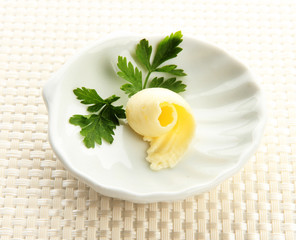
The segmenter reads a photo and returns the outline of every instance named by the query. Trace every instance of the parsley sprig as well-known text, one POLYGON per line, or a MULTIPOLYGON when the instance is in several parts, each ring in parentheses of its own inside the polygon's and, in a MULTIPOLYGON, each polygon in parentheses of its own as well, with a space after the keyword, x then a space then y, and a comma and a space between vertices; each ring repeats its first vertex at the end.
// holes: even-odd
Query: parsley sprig
POLYGON ((83 142, 87 148, 94 148, 95 143, 102 144, 102 138, 109 143, 113 142, 114 129, 119 125, 119 119, 125 118, 125 111, 122 106, 115 106, 112 104, 120 98, 115 95, 110 96, 109 98, 103 99, 99 96, 95 89, 90 89, 83 87, 82 88, 78 88, 73 91, 82 104, 91 105, 86 109, 92 114, 86 115, 73 115, 69 120, 70 123, 81 127, 80 134, 84 137, 83 142))
POLYGON ((120 71, 119 70, 117 74, 122 78, 129 82, 129 83, 122 85, 121 89, 130 97, 139 91, 147 87, 151 88, 154 87, 160 87, 169 89, 177 93, 185 91, 186 85, 182 83, 182 81, 178 80, 174 77, 165 80, 163 77, 159 78, 155 77, 149 82, 150 75, 154 72, 159 72, 168 73, 172 75, 179 76, 187 76, 183 69, 177 69, 177 65, 172 64, 160 66, 165 62, 173 58, 177 57, 178 53, 182 51, 182 48, 178 47, 183 40, 181 30, 168 36, 161 40, 157 47, 155 55, 151 62, 152 47, 146 39, 142 39, 136 47, 136 56, 140 63, 143 65, 147 72, 144 83, 142 79, 142 72, 130 62, 127 63, 126 57, 119 56, 117 65, 120 71))

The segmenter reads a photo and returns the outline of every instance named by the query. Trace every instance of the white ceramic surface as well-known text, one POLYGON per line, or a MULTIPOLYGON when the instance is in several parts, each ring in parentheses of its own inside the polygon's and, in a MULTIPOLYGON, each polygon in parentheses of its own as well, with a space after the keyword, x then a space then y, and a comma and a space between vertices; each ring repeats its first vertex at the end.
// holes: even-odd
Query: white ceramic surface
MULTIPOLYGON (((130 34, 122 35, 112 35, 83 50, 69 61, 44 86, 43 95, 48 108, 49 116, 49 139, 53 149, 58 157, 72 174, 89 185, 102 194, 109 196, 143 203, 150 202, 179 200, 191 195, 198 194, 209 190, 237 172, 254 153, 260 141, 265 123, 265 114, 262 94, 248 68, 224 51, 210 44, 185 36, 181 46, 184 50, 175 58, 169 62, 177 64, 179 68, 183 68, 188 76, 181 78, 187 85, 187 90, 182 95, 192 107, 196 121, 197 127, 194 139, 190 148, 180 163, 174 168, 155 172, 150 169, 148 164, 145 160, 147 145, 141 138, 133 132, 125 122, 116 129, 113 145, 104 142, 101 146, 97 145, 94 149, 88 149, 83 145, 79 127, 69 124, 69 118, 74 114, 86 114, 86 107, 79 102, 73 93, 73 89, 80 87, 94 88, 104 98, 114 94, 121 96, 120 100, 115 103, 126 105, 127 97, 119 88, 125 82, 116 75, 118 55, 126 56, 132 63, 136 45, 143 36, 137 36, 130 34)), ((162 38, 155 36, 144 36, 154 46, 162 38)))

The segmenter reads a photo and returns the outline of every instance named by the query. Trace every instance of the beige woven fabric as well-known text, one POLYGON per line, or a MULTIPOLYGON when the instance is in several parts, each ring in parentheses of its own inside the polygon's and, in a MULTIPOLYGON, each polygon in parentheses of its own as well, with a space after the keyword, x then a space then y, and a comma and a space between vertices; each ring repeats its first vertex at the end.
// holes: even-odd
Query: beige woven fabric
POLYGON ((35 1, 13 0, 0 0, 0 225, 0 239, 268 239, 294 239, 296 230, 296 44, 296 4, 295 0, 267 1, 204 1, 151 0, 147 1, 131 0, 123 1, 107 0, 101 1, 67 0, 35 1), (266 94, 269 116, 264 138, 261 146, 242 171, 209 192, 180 202, 169 203, 137 204, 103 196, 97 193, 71 176, 56 158, 47 140, 47 112, 41 96, 42 86, 49 78, 75 51, 110 32, 119 30, 136 32, 144 35, 152 33, 168 34, 181 29, 183 33, 206 39, 227 49, 248 64, 260 78, 259 81, 266 94))

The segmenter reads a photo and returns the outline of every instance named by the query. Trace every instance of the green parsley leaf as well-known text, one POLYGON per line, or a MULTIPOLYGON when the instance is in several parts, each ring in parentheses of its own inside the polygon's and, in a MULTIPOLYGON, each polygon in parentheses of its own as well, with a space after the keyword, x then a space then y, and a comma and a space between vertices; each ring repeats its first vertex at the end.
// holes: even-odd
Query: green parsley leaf
POLYGON ((120 106, 106 105, 104 109, 104 111, 102 111, 102 117, 103 117, 110 120, 111 121, 116 125, 119 125, 119 118, 123 119, 126 118, 125 111, 122 107, 124 106, 120 106))
POLYGON ((177 81, 176 78, 170 78, 166 80, 165 81, 163 77, 158 78, 156 77, 150 82, 149 87, 150 88, 157 88, 155 87, 165 88, 175 92, 178 93, 185 91, 186 85, 181 82, 183 81, 177 81))
POLYGON ((156 69, 159 65, 168 60, 176 57, 178 53, 182 51, 182 48, 178 47, 179 44, 183 41, 182 39, 183 35, 182 35, 181 31, 179 31, 177 32, 173 34, 173 33, 169 36, 165 37, 159 44, 157 48, 155 56, 153 60, 152 67, 152 69, 156 69))
POLYGON ((87 116, 79 115, 73 115, 69 120, 70 123, 74 125, 79 126, 82 128, 88 125, 89 124, 87 116))
POLYGON ((102 99, 94 89, 88 89, 83 87, 73 90, 74 93, 81 102, 88 105, 93 104, 86 109, 93 114, 83 116, 85 115, 74 115, 68 120, 71 124, 82 127, 80 133, 84 138, 83 142, 87 148, 94 148, 95 143, 102 144, 102 138, 109 143, 113 142, 114 129, 119 125, 119 118, 125 118, 125 111, 122 106, 113 106, 112 103, 118 100, 119 96, 113 95, 106 99, 102 99), (97 112, 97 114, 92 113, 97 112))
POLYGON ((99 110, 105 104, 104 100, 100 97, 94 89, 88 89, 84 87, 80 88, 73 90, 74 93, 77 97, 77 99, 81 100, 81 103, 86 104, 94 104, 91 106, 86 109, 90 112, 95 112, 99 110))
POLYGON ((111 144, 114 140, 112 135, 114 135, 114 131, 112 130, 116 128, 116 127, 114 123, 109 120, 104 118, 99 115, 101 114, 93 114, 89 119, 90 124, 85 127, 80 131, 81 135, 85 137, 84 142, 87 148, 94 148, 95 142, 101 145, 103 139, 107 142, 111 144))
POLYGON ((177 65, 167 65, 156 69, 155 68, 155 72, 165 72, 178 76, 185 76, 188 74, 184 73, 184 70, 182 69, 176 69, 177 67, 177 65))
POLYGON ((136 67, 135 69, 131 62, 130 61, 127 65, 127 59, 120 56, 119 55, 117 65, 120 70, 117 74, 122 78, 131 83, 132 84, 125 84, 121 86, 121 89, 130 97, 139 91, 143 89, 142 86, 142 72, 136 67))
MULTIPOLYGON (((162 66, 159 65, 170 59, 175 58, 182 49, 183 48, 178 47, 183 40, 181 30, 168 36, 161 40, 157 47, 155 55, 152 62, 150 60, 152 52, 152 47, 146 39, 142 39, 136 46, 136 56, 138 60, 143 66, 147 70, 147 74, 145 78, 144 84, 142 86, 142 72, 138 70, 138 68, 133 66, 131 62, 127 63, 126 58, 119 56, 117 66, 121 71, 117 73, 120 77, 131 83, 122 85, 121 89, 130 97, 147 86, 151 73, 156 72, 162 72, 171 74, 177 76, 187 76, 183 69, 177 69, 177 65, 173 64, 162 66)), ((150 82, 149 86, 157 85, 159 87, 167 88, 173 91, 178 92, 185 91, 186 85, 181 82, 176 80, 175 78, 171 78, 165 81, 163 78, 155 78, 150 82)))
POLYGON ((151 71, 150 57, 152 52, 152 46, 149 46, 149 42, 145 39, 142 39, 138 45, 137 44, 136 51, 136 55, 139 61, 146 67, 148 71, 151 71))

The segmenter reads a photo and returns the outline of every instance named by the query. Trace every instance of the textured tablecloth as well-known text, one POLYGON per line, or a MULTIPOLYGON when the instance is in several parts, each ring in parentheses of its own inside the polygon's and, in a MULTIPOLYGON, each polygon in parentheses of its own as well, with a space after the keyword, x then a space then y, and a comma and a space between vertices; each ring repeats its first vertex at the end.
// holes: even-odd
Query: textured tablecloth
POLYGON ((186 239, 294 239, 296 230, 296 63, 296 1, 291 0, 271 1, 168 1, 141 1, 137 0, 115 1, 52 0, 48 1, 0 0, 0 225, 0 239, 186 239), (244 168, 237 174, 209 192, 179 202, 167 203, 137 204, 100 195, 87 186, 71 176, 55 156, 47 140, 48 120, 47 112, 41 94, 42 87, 54 72, 60 68, 65 61, 79 49, 111 32, 120 30, 139 33, 143 35, 154 33, 165 35, 181 29, 184 35, 188 34, 205 39, 227 49, 251 67, 259 77, 259 82, 266 95, 269 115, 264 137, 260 147, 244 168))

